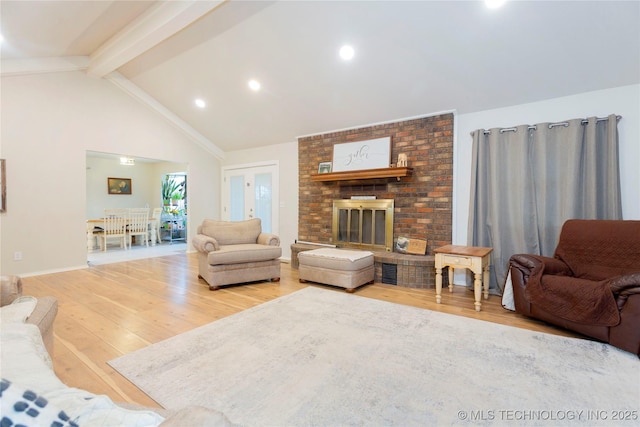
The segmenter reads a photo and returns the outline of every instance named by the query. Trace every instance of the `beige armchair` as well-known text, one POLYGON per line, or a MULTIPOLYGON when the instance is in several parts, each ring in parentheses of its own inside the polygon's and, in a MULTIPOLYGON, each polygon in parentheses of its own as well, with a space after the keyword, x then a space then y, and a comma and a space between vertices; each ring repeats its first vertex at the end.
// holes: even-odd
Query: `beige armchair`
POLYGON ((199 278, 203 279, 208 283, 210 290, 218 290, 220 286, 266 280, 280 281, 280 258, 282 254, 279 237, 273 234, 261 232, 261 219, 254 219, 243 221, 220 221, 207 219, 197 228, 197 234, 191 243, 198 252, 199 264, 199 278))

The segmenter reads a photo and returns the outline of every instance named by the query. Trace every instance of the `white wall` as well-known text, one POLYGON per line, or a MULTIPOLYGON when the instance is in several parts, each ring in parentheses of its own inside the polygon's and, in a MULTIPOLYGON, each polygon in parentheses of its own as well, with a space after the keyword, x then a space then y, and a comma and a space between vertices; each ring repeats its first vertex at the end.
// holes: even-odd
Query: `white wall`
POLYGON ((496 127, 510 127, 523 124, 531 125, 544 122, 558 122, 569 119, 595 116, 604 118, 610 114, 622 115, 622 119, 618 122, 623 219, 640 219, 640 196, 639 192, 640 176, 640 113, 640 84, 585 93, 577 95, 469 114, 458 114, 456 124, 457 129, 454 150, 454 203, 453 244, 467 244, 467 230, 470 192, 470 179, 472 139, 470 133, 477 129, 488 129, 496 127))
POLYGON ((120 165, 118 158, 100 158, 87 156, 86 163, 86 219, 101 218, 105 208, 132 208, 149 206, 153 194, 151 185, 152 177, 152 164, 138 163, 133 166, 120 165), (109 194, 107 188, 107 180, 109 178, 128 178, 132 180, 131 194, 109 194))
POLYGON ((261 148, 226 152, 223 166, 231 166, 277 160, 280 166, 279 177, 280 184, 279 189, 280 198, 279 205, 279 234, 283 254, 281 258, 290 260, 291 255, 290 246, 297 239, 298 231, 298 151, 297 142, 293 142, 273 145, 261 148))
MULTIPOLYGON (((205 218, 217 218, 219 213, 220 164, 217 158, 189 140, 181 131, 106 80, 92 78, 81 72, 67 72, 21 76, 4 76, 1 80, 1 156, 7 160, 7 212, 0 215, 0 269, 3 274, 19 274, 24 275, 86 267, 86 152, 91 151, 129 154, 133 156, 171 161, 187 165, 189 184, 189 224, 198 224, 205 218), (13 259, 15 252, 22 252, 23 259, 18 262, 13 259)), ((189 238, 193 237, 196 228, 190 225, 188 231, 189 238)))

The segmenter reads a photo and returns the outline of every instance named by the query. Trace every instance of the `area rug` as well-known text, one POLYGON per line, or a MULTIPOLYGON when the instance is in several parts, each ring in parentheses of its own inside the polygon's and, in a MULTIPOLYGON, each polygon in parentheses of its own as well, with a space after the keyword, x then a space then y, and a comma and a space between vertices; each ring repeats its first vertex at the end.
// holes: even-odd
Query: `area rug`
POLYGON ((640 398, 640 363, 637 356, 601 343, 540 333, 314 287, 309 287, 123 356, 108 363, 164 407, 175 410, 194 403, 221 411, 233 422, 248 426, 334 426, 355 425, 378 426, 442 425, 478 423, 491 424, 548 425, 607 422, 635 411, 637 421, 640 398))

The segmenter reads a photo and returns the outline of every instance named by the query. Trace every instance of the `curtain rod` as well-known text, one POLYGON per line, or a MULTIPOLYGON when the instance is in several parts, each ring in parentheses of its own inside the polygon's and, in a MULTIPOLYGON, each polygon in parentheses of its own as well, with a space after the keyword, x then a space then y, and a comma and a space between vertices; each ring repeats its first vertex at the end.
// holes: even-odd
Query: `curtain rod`
MULTIPOLYGON (((559 122, 557 123, 552 123, 548 125, 550 129, 557 126, 562 126, 566 127, 569 126, 569 122, 559 122)), ((510 128, 504 128, 500 129, 501 134, 503 132, 516 131, 517 129, 515 126, 510 128)), ((607 116, 602 118, 596 118, 596 122, 609 120, 607 116)), ((534 125, 530 125, 532 126, 528 126, 528 130, 536 130, 538 126, 534 125)), ((589 123, 588 119, 583 119, 581 122, 582 125, 589 123)), ((486 135, 492 132, 489 130, 485 130, 484 133, 486 135)), ((617 114, 616 119, 619 120, 623 117, 617 114)))

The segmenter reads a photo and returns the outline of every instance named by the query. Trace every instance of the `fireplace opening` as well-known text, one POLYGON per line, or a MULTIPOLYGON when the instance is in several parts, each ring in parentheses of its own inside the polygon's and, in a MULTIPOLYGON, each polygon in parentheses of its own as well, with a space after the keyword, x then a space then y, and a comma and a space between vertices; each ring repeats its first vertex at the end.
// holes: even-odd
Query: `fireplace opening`
POLYGON ((333 200, 332 238, 334 245, 352 247, 363 249, 392 251, 393 245, 393 225, 394 199, 355 200, 350 199, 333 200))

